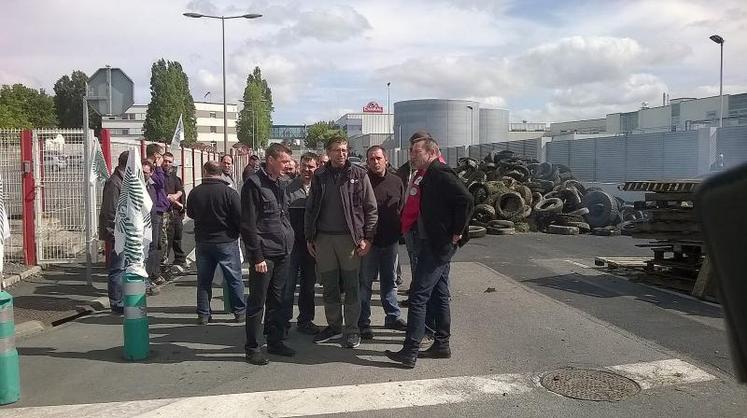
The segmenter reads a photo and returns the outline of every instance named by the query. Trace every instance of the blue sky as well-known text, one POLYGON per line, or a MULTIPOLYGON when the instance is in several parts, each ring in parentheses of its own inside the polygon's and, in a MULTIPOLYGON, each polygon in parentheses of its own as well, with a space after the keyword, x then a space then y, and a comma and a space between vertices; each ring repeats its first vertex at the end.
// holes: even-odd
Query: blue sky
POLYGON ((717 32, 725 38, 725 92, 747 92, 747 6, 737 0, 707 1, 652 1, 446 0, 312 1, 288 0, 243 2, 224 0, 107 1, 83 0, 75 2, 5 0, 0 18, 0 84, 19 82, 49 90, 58 77, 79 68, 89 74, 106 64, 121 68, 136 82, 136 102, 148 103, 150 64, 161 57, 181 62, 188 75, 194 99, 200 101, 208 90, 212 101, 221 101, 220 24, 216 21, 182 18, 181 12, 192 11, 215 14, 263 13, 262 19, 228 21, 226 27, 228 101, 234 101, 241 96, 247 74, 258 64, 274 90, 275 123, 308 123, 322 119, 335 119, 346 112, 359 110, 371 99, 386 105, 386 82, 391 82, 392 101, 422 98, 466 98, 480 101, 484 106, 509 108, 512 119, 549 122, 603 116, 607 113, 636 110, 642 103, 661 104, 661 95, 702 97, 718 93, 718 47, 707 38, 717 32))

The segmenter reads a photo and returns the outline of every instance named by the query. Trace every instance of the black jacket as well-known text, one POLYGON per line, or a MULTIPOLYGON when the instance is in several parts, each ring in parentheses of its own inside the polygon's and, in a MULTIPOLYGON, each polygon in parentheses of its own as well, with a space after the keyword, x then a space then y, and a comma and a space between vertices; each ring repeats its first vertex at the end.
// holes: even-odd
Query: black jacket
POLYGON ((378 220, 374 193, 366 170, 347 161, 340 180, 335 190, 327 190, 328 177, 332 175, 330 161, 315 171, 309 196, 306 202, 304 229, 307 241, 311 241, 315 239, 317 232, 317 223, 325 193, 340 193, 342 205, 345 216, 345 220, 353 242, 357 245, 364 239, 372 241, 374 237, 375 227, 378 220))
POLYGON ((305 243, 304 224, 305 205, 308 195, 303 186, 303 181, 301 175, 294 178, 287 187, 286 191, 289 201, 289 214, 290 222, 294 232, 296 242, 305 243))
POLYGON ((420 185, 421 195, 420 215, 427 237, 427 241, 434 253, 437 257, 448 258, 449 252, 453 250, 452 239, 453 235, 463 235, 460 245, 464 244, 468 239, 468 224, 473 212, 474 204, 472 196, 451 168, 435 159, 427 169, 420 185))
POLYGON ((181 205, 181 209, 178 205, 172 204, 169 209, 176 215, 180 216, 184 214, 184 204, 186 200, 186 194, 184 188, 182 179, 178 177, 175 171, 165 175, 165 179, 166 183, 165 191, 167 195, 176 193, 180 191, 182 192, 182 194, 178 201, 181 205))
POLYGON ((239 234, 241 210, 241 203, 238 193, 229 187, 227 183, 219 178, 212 177, 203 179, 202 183, 196 187, 190 192, 187 202, 187 215, 194 220, 195 241, 199 243, 223 243, 235 241, 239 238, 239 234))
POLYGON ((103 190, 101 206, 99 216, 98 235, 100 240, 114 242, 114 223, 116 212, 117 203, 121 192, 123 180, 123 169, 117 167, 105 183, 103 190))
POLYGON ((293 246, 294 234, 290 223, 288 211, 288 197, 282 181, 272 181, 263 169, 245 179, 241 192, 241 234, 247 253, 247 257, 255 264, 259 263, 270 257, 281 257, 290 254, 293 246))
POLYGON ((399 176, 387 171, 383 177, 369 173, 377 204, 378 219, 375 236, 373 241, 374 245, 381 247, 388 246, 398 241, 401 235, 401 230, 400 213, 404 203, 404 186, 399 176))

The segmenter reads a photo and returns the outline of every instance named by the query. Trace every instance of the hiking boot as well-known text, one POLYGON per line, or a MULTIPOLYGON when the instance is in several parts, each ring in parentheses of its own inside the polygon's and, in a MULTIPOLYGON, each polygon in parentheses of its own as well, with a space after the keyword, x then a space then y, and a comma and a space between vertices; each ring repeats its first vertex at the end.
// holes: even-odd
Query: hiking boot
POLYGON ((256 365, 268 365, 269 361, 266 355, 261 351, 254 351, 246 353, 246 361, 251 364, 256 365))
POLYGON ((437 344, 433 344, 428 349, 418 352, 418 358, 446 359, 451 358, 451 349, 447 346, 442 346, 437 344))
POLYGON ((283 343, 279 342, 274 344, 268 344, 267 349, 268 354, 277 355, 287 357, 293 357, 297 352, 283 343))
POLYGON ((342 334, 341 331, 335 330, 328 326, 324 328, 324 329, 314 336, 313 341, 315 343, 323 343, 327 342, 331 340, 338 339, 342 338, 342 334))
POLYGON ((304 334, 311 335, 317 335, 322 329, 311 321, 307 321, 305 322, 298 322, 297 327, 298 331, 304 334))
POLYGON ((386 350, 385 355, 391 360, 399 363, 406 368, 413 369, 416 363, 417 356, 413 356, 404 348, 399 351, 393 352, 395 351, 386 350))
POLYGON ((360 331, 360 336, 362 340, 367 341, 373 340, 374 338, 374 334, 372 328, 368 327, 360 327, 361 333, 360 331))
POLYGON ((396 320, 390 321, 385 321, 385 328, 393 330, 402 331, 406 331, 407 329, 407 323, 401 318, 397 318, 396 320))
POLYGON ((355 348, 359 346, 360 346, 361 338, 359 334, 357 333, 352 333, 347 335, 344 339, 343 344, 342 344, 344 348, 355 348))

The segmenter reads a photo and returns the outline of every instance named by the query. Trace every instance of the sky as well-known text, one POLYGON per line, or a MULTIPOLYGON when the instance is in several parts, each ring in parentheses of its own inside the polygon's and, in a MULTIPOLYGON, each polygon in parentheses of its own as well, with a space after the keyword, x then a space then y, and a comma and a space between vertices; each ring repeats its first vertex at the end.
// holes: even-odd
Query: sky
POLYGON ((105 64, 120 68, 135 82, 135 103, 150 102, 150 67, 158 58, 179 61, 188 76, 194 101, 222 101, 220 21, 208 19, 191 19, 181 15, 188 11, 216 15, 264 14, 262 18, 228 20, 225 25, 226 47, 227 98, 230 103, 242 97, 247 75, 258 65, 273 91, 275 124, 300 124, 335 119, 348 112, 359 112, 371 99, 387 106, 387 82, 391 101, 429 98, 478 100, 482 107, 510 109, 510 121, 548 122, 603 117, 608 113, 638 110, 645 101, 651 106, 661 105, 663 92, 675 97, 704 97, 719 94, 719 46, 707 38, 715 32, 724 38, 724 93, 747 93, 747 2, 736 0, 585 1, 581 0, 423 0, 329 1, 261 0, 253 1, 211 0, 75 0, 4 0, 0 20, 0 84, 21 83, 51 92, 56 79, 77 69, 90 75, 105 64))

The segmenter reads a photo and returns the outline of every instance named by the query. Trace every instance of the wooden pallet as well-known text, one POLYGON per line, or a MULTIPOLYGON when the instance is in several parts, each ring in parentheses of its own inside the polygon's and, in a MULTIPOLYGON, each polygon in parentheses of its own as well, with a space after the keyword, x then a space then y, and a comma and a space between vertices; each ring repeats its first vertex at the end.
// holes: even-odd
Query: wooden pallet
POLYGON ((645 268, 651 257, 595 257, 595 265, 612 269, 625 268, 645 268))

